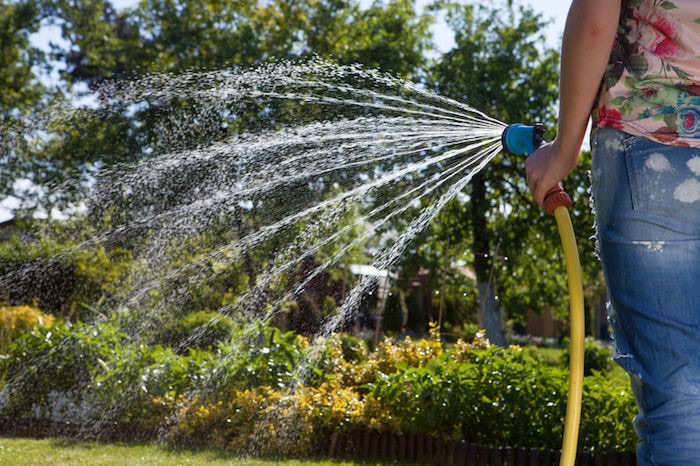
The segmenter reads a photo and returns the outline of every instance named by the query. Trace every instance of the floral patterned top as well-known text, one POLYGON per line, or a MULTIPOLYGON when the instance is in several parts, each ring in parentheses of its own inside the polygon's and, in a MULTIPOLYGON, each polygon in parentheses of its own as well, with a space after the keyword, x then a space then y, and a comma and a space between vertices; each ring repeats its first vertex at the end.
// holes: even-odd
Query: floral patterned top
POLYGON ((647 137, 661 143, 680 146, 700 147, 700 0, 622 0, 622 13, 609 64, 603 80, 597 106, 593 114, 593 123, 598 127, 614 127, 634 135, 647 137))

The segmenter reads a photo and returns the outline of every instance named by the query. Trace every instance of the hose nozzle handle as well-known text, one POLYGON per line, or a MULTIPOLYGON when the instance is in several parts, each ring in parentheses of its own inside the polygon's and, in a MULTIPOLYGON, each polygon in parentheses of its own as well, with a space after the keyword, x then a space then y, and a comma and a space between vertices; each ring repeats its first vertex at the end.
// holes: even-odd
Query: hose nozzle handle
POLYGON ((562 182, 559 182, 546 193, 544 198, 543 205, 548 214, 553 215, 556 208, 563 205, 566 209, 570 209, 572 205, 572 202, 570 197, 563 188, 562 182))
POLYGON ((545 128, 542 123, 537 123, 532 126, 528 126, 517 123, 507 126, 501 135, 501 141, 504 149, 508 152, 514 155, 530 155, 544 142, 545 128))
MULTIPOLYGON (((502 134, 501 139, 503 147, 506 151, 514 155, 528 155, 534 153, 544 140, 545 128, 541 123, 529 126, 517 123, 507 126, 502 134)), ((551 188, 546 194, 544 200, 544 207, 548 214, 553 215, 556 208, 560 206, 565 206, 568 210, 571 206, 572 202, 568 194, 565 192, 561 183, 557 183, 557 185, 551 188)))

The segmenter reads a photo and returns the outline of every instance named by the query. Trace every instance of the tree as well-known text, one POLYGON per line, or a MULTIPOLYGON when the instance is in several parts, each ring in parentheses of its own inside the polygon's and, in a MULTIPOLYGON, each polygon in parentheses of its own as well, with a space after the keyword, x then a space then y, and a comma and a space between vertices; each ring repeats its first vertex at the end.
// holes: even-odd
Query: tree
MULTIPOLYGON (((109 1, 47 0, 36 5, 28 0, 0 13, 9 26, 13 32, 7 68, 0 69, 0 85, 13 90, 18 78, 7 79, 15 68, 28 74, 41 57, 26 38, 41 22, 60 26, 65 44, 55 44, 52 53, 63 81, 56 87, 93 96, 104 84, 129 86, 130 79, 148 76, 154 92, 173 83, 169 80, 183 78, 182 92, 174 98, 143 96, 128 102, 109 99, 107 92, 96 94, 95 102, 110 107, 108 112, 88 108, 37 122, 31 130, 15 131, 15 145, 6 145, 2 154, 4 193, 10 193, 13 181, 28 176, 43 193, 34 199, 36 206, 66 205, 93 189, 92 176, 107 176, 110 168, 146 159, 208 145, 245 132, 267 130, 327 116, 323 110, 296 102, 268 103, 249 99, 241 104, 221 105, 215 94, 208 100, 188 97, 200 75, 191 70, 243 70, 249 66, 290 57, 320 55, 344 64, 361 63, 404 78, 420 78, 443 94, 468 103, 506 122, 553 122, 557 53, 545 49, 541 32, 543 23, 531 10, 506 2, 490 6, 466 5, 446 1, 434 2, 433 13, 446 10, 448 23, 455 32, 456 48, 429 64, 424 54, 430 50, 430 15, 416 15, 413 0, 376 1, 364 10, 356 0, 243 0, 232 3, 221 0, 147 0, 128 10, 117 12, 109 1)), ((553 225, 531 203, 522 174, 524 161, 505 155, 473 179, 470 192, 447 208, 426 238, 437 243, 423 257, 445 271, 455 248, 472 250, 484 320, 489 322, 489 335, 499 343, 499 301, 513 315, 522 314, 522 306, 538 307, 544 300, 562 299, 550 284, 554 277, 539 277, 541 255, 558 247, 553 225)), ((204 163, 198 169, 167 177, 159 190, 145 191, 134 205, 119 201, 124 190, 114 189, 112 202, 96 206, 89 220, 103 219, 115 226, 124 225, 139 215, 154 217, 196 193, 210 171, 204 163)), ((256 212, 240 208, 229 218, 209 218, 223 236, 239 238, 289 206, 280 200, 256 212)), ((235 270, 243 270, 250 286, 266 266, 263 252, 245 255, 235 270)), ((317 201, 329 193, 300 186, 290 189, 290 197, 305 204, 317 201)), ((12 116, 21 106, 26 86, 22 99, 3 102, 12 116)), ((39 89, 29 100, 60 98, 39 89)), ((173 254, 188 241, 172 242, 173 254)), ((395 222, 410 222, 411 211, 395 222)), ((397 194, 409 183, 394 186, 397 194)), ((208 247, 216 247, 218 239, 212 238, 208 247)), ((393 160, 378 169, 389 170, 393 160)), ((208 291, 205 302, 213 302, 208 291)), ((576 200, 584 193, 575 190, 576 200)), ((435 279, 436 285, 449 283, 435 279)))
MULTIPOLYGON (((148 0, 129 10, 117 12, 110 2, 56 0, 42 4, 47 23, 59 25, 64 42, 53 46, 52 57, 57 61, 64 90, 95 97, 95 103, 109 109, 105 112, 88 107, 44 120, 33 131, 35 143, 14 155, 29 162, 11 174, 15 178, 29 176, 42 195, 33 199, 35 208, 64 207, 76 200, 102 195, 111 188, 110 168, 129 164, 137 171, 141 160, 207 145, 250 130, 270 130, 316 116, 294 101, 271 105, 249 99, 242 105, 221 106, 214 95, 211 100, 188 98, 194 83, 172 98, 143 96, 141 100, 124 101, 112 100, 99 86, 112 83, 129 86, 129 79, 147 76, 165 87, 173 84, 169 79, 187 75, 193 70, 241 70, 249 66, 292 56, 329 55, 341 63, 362 62, 405 77, 418 71, 429 43, 429 17, 416 15, 412 1, 394 0, 362 10, 357 1, 322 0, 225 2, 221 1, 148 0), (93 176, 103 180, 95 186, 93 176)), ((139 240, 111 239, 121 247, 149 251, 148 230, 161 226, 150 222, 156 216, 170 220, 169 209, 193 198, 208 179, 210 167, 203 164, 196 170, 181 171, 165 179, 155 191, 146 187, 125 202, 124 190, 112 189, 108 202, 92 204, 89 221, 95 224, 103 220, 109 229, 131 228, 139 240)), ((161 256, 177 256, 181 249, 188 252, 181 256, 193 259, 255 230, 264 219, 290 207, 288 202, 270 201, 259 213, 243 208, 199 221, 212 230, 210 235, 177 238, 171 234, 161 256)), ((227 261, 210 265, 220 277, 229 272, 246 275, 248 287, 252 288, 264 269, 271 267, 271 250, 283 248, 297 230, 291 230, 286 238, 279 234, 267 249, 243 253, 239 264, 227 261)), ((215 291, 226 292, 226 279, 211 280, 220 290, 203 289, 198 297, 183 285, 178 288, 191 295, 194 305, 213 304, 215 291)), ((291 197, 310 203, 315 193, 295 187, 291 197)), ((164 301, 176 301, 189 306, 180 296, 157 296, 164 301)), ((240 291, 238 282, 227 285, 234 292, 240 291)), ((333 251, 322 251, 317 254, 321 260, 333 251)), ((153 274, 164 270, 153 266, 153 274)))
MULTIPOLYGON (((420 70, 429 45, 429 17, 416 15, 413 0, 391 0, 386 3, 377 2, 364 11, 356 0, 302 0, 298 2, 243 0, 232 3, 224 0, 146 0, 131 9, 118 12, 110 1, 88 0, 79 2, 52 0, 36 4, 32 2, 19 3, 1 13, 10 26, 11 51, 2 58, 14 61, 3 68, 2 76, 12 76, 12 82, 0 76, 0 89, 7 89, 2 96, 19 96, 23 99, 39 97, 42 91, 25 85, 33 79, 31 68, 39 58, 26 37, 38 28, 39 20, 60 27, 63 43, 52 45, 52 56, 62 79, 58 86, 70 92, 91 95, 105 82, 135 78, 150 73, 182 73, 192 70, 236 69, 282 58, 314 55, 329 56, 341 63, 361 63, 406 77, 420 70)), ((185 133, 164 115, 171 113, 194 122, 201 106, 184 98, 179 102, 152 102, 137 109, 113 101, 107 118, 95 118, 99 113, 88 109, 48 121, 36 121, 30 131, 34 140, 32 147, 8 149, 2 154, 7 160, 8 171, 4 174, 4 194, 11 194, 13 180, 29 177, 37 189, 51 193, 57 185, 62 191, 32 199, 35 207, 64 206, 84 194, 79 180, 88 181, 93 172, 120 162, 130 162, 175 148, 193 147, 238 131, 260 126, 260 108, 253 104, 235 109, 224 126, 226 131, 189 124, 185 133)))
POLYGON ((44 63, 43 54, 40 50, 30 44, 29 38, 31 34, 39 30, 39 10, 35 1, 29 0, 14 2, 6 0, 0 0, 0 68, 0 117, 3 121, 11 117, 19 110, 29 108, 37 102, 45 90, 41 84, 37 82, 32 68, 40 66, 44 63))
MULTIPOLYGON (((431 76, 440 92, 459 100, 469 102, 486 113, 508 123, 542 121, 550 128, 554 126, 558 56, 556 52, 545 48, 542 33, 545 24, 530 7, 517 6, 511 1, 488 5, 466 5, 447 2, 438 5, 447 9, 447 22, 455 33, 456 47, 444 55, 433 68, 431 76)), ((491 340, 504 345, 499 303, 508 305, 510 314, 523 315, 526 307, 535 308, 550 299, 564 301, 564 293, 551 291, 560 288, 551 286, 555 276, 540 272, 553 268, 546 262, 559 259, 558 237, 550 219, 545 219, 543 213, 532 204, 524 179, 524 161, 504 153, 497 161, 473 178, 466 203, 461 206, 467 211, 464 228, 469 230, 483 324, 491 340), (541 293, 546 287, 550 292, 541 293)), ((578 184, 572 184, 576 202, 579 198, 578 184)))
POLYGON ((17 155, 26 142, 21 136, 25 129, 25 117, 33 112, 40 105, 42 97, 48 91, 37 78, 34 71, 45 64, 44 53, 30 43, 30 35, 38 31, 40 24, 40 11, 36 1, 32 0, 13 1, 9 0, 0 0, 0 167, 0 194, 10 194, 14 191, 15 174, 26 161, 17 155))

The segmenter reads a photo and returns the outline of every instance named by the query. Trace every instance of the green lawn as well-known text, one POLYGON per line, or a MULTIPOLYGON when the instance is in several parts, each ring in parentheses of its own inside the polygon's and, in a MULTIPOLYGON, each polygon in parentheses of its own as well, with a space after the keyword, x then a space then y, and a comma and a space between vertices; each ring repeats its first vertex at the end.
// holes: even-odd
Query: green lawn
POLYGON ((265 460, 240 458, 228 453, 216 450, 182 451, 174 451, 163 446, 152 444, 130 444, 87 442, 59 439, 0 438, 0 466, 67 466, 71 465, 88 466, 180 466, 221 466, 225 465, 270 466, 276 465, 293 466, 348 466, 360 464, 369 465, 390 464, 373 462, 347 462, 323 460, 314 461, 310 460, 265 460))

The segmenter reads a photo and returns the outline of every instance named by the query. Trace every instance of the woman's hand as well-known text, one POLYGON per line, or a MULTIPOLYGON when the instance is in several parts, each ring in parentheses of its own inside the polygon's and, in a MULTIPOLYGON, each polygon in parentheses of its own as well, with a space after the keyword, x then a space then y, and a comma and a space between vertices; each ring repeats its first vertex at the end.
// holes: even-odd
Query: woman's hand
POLYGON ((577 165, 580 146, 574 149, 569 149, 565 152, 561 150, 557 139, 549 143, 545 143, 526 159, 526 176, 528 187, 536 202, 542 207, 546 193, 569 174, 577 165))

